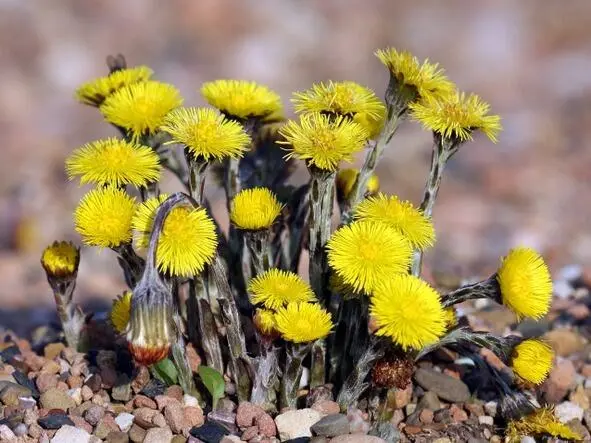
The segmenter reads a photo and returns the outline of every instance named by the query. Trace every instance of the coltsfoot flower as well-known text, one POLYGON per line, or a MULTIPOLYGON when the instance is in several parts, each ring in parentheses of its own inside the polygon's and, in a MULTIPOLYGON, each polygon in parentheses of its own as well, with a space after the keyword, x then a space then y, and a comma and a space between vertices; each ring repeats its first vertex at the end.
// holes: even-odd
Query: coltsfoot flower
POLYGON ((116 247, 131 241, 131 222, 135 209, 135 199, 122 190, 112 186, 102 187, 90 191, 82 198, 74 213, 75 230, 82 236, 83 243, 91 246, 106 247, 116 247))
POLYGON ((275 316, 278 331, 281 333, 283 339, 295 343, 300 343, 311 342, 326 337, 331 331, 333 327, 331 316, 326 310, 316 303, 303 303, 290 303, 278 310, 275 316))
POLYGON ((218 109, 225 114, 239 120, 245 120, 249 118, 257 118, 265 120, 271 120, 280 119, 282 115, 282 106, 280 96, 276 93, 265 86, 252 81, 222 79, 204 83, 201 88, 201 93, 207 102, 212 106, 218 109))
POLYGON ((145 299, 135 303, 132 296, 132 307, 130 316, 130 320, 126 328, 126 337, 128 341, 128 348, 136 363, 147 366, 158 362, 168 356, 172 340, 175 334, 172 306, 162 303, 161 299, 157 304, 152 305, 145 299))
POLYGON ((151 197, 137 205, 132 221, 133 236, 134 244, 137 249, 144 250, 148 248, 152 228, 155 215, 158 208, 169 196, 169 194, 163 193, 156 197, 151 197))
POLYGON ((538 385, 542 383, 547 377, 552 367, 554 357, 554 353, 552 347, 543 341, 536 339, 528 339, 523 341, 514 347, 512 352, 510 365, 514 372, 522 379, 533 384, 538 385))
POLYGON ((276 310, 289 303, 300 302, 310 302, 315 301, 315 296, 309 284, 298 275, 292 272, 273 268, 259 275, 251 280, 248 285, 248 291, 251 296, 251 302, 254 304, 261 304, 270 309, 276 310))
POLYGON ((455 140, 462 142, 473 139, 473 132, 478 131, 483 133, 492 141, 496 143, 498 139, 498 134, 502 129, 499 115, 489 115, 490 105, 481 100, 479 96, 472 94, 467 95, 462 92, 455 92, 442 98, 425 100, 409 105, 412 117, 421 123, 426 129, 430 130, 444 138, 455 140))
POLYGON ((370 197, 360 203, 356 208, 354 213, 354 217, 359 220, 385 223, 397 230, 407 238, 414 249, 422 250, 433 245, 435 240, 435 230, 430 218, 426 217, 420 210, 416 208, 409 201, 402 201, 396 196, 388 196, 381 193, 376 196, 370 197))
POLYGON ((419 350, 425 346, 438 340, 446 332, 446 322, 439 294, 424 281, 411 275, 398 274, 382 281, 375 289, 371 298, 370 313, 377 328, 376 335, 389 337, 404 350, 413 349, 419 350))
POLYGON ((520 442, 523 436, 532 436, 539 437, 550 436, 564 440, 573 441, 583 441, 582 436, 575 432, 568 426, 560 422, 556 416, 552 407, 543 407, 536 410, 532 413, 518 420, 513 420, 508 423, 506 433, 509 443, 516 443, 520 442))
POLYGON ((393 274, 406 273, 410 264, 412 250, 410 244, 406 238, 395 229, 383 223, 377 223, 366 221, 358 221, 342 227, 333 234, 327 245, 329 263, 339 276, 356 291, 362 290, 370 294, 381 281, 391 278, 393 274))
POLYGON ((335 118, 322 114, 315 113, 301 116, 299 123, 294 121, 290 121, 278 131, 287 140, 279 143, 292 145, 286 157, 290 158, 294 157, 306 162, 308 167, 312 166, 322 170, 335 171, 341 161, 352 161, 354 153, 359 152, 363 147, 369 135, 366 129, 347 118, 340 116, 335 118))
POLYGON ((214 110, 207 108, 178 108, 169 113, 165 118, 161 129, 171 135, 172 139, 169 143, 179 143, 185 145, 191 154, 206 161, 227 158, 239 158, 243 156, 250 143, 250 138, 245 132, 241 124, 228 119, 214 110))
MULTIPOLYGON (((350 195, 359 173, 359 170, 355 168, 346 168, 338 170, 336 182, 337 189, 344 199, 347 199, 350 195)), ((371 195, 379 191, 380 184, 378 176, 376 174, 372 174, 367 183, 367 193, 371 195)))
POLYGON ((267 309, 257 309, 253 317, 254 324, 259 332, 267 336, 272 336, 277 334, 277 327, 275 317, 275 312, 271 310, 267 309))
POLYGON ((497 278, 500 288, 502 303, 511 309, 519 319, 525 317, 536 319, 543 317, 549 310, 552 294, 552 280, 547 266, 543 259, 537 252, 530 248, 520 247, 510 251, 508 255, 502 259, 501 264, 497 272, 497 278))
POLYGON ((42 252, 41 263, 48 277, 58 279, 71 279, 77 274, 80 258, 79 248, 75 247, 73 243, 65 241, 56 241, 42 252))
POLYGON ((71 179, 79 175, 81 184, 92 183, 100 185, 112 184, 119 187, 131 184, 137 187, 145 186, 149 183, 158 181, 161 173, 160 159, 152 148, 131 143, 121 139, 113 138, 88 143, 74 151, 66 161, 66 171, 71 179))
POLYGON ((128 131, 135 142, 143 136, 155 133, 164 122, 164 118, 168 113, 182 104, 183 100, 178 90, 173 85, 155 81, 147 81, 130 85, 120 89, 108 97, 99 108, 101 112, 107 121, 128 131))
POLYGON ((280 215, 283 206, 279 202, 273 192, 267 188, 259 187, 241 191, 234 197, 231 207, 230 218, 233 224, 239 229, 252 230, 258 230, 270 228, 280 215))
POLYGON ((131 306, 132 293, 129 291, 125 291, 122 295, 118 296, 113 302, 109 317, 112 325, 118 333, 123 333, 126 328, 130 318, 131 306))
POLYGON ((446 325, 446 329, 449 330, 457 326, 458 322, 458 320, 456 312, 454 308, 452 307, 448 307, 450 308, 446 308, 443 310, 444 316, 444 320, 446 325))

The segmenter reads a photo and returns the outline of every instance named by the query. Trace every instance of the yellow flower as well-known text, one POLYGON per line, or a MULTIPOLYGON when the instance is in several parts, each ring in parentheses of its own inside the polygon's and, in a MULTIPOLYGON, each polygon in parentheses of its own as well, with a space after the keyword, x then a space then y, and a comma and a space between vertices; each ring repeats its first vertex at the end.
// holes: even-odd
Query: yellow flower
POLYGON ((266 229, 270 228, 280 214, 283 206, 281 205, 272 191, 263 187, 244 190, 238 193, 232 201, 230 218, 234 225, 240 229, 255 230, 266 229))
POLYGON ((61 241, 55 241, 42 252, 41 263, 48 276, 59 278, 67 278, 75 275, 78 269, 80 258, 79 248, 75 247, 71 242, 61 241))
POLYGON ((312 89, 302 92, 295 92, 292 101, 295 105, 295 112, 304 114, 315 113, 325 113, 346 116, 352 118, 367 130, 371 137, 377 135, 382 128, 386 112, 385 106, 372 90, 351 81, 337 82, 330 81, 326 83, 313 84, 312 89))
POLYGON ((376 335, 389 337, 404 350, 411 349, 420 349, 429 344, 434 342, 446 332, 446 323, 444 311, 441 303, 439 294, 425 282, 415 276, 398 274, 383 280, 376 288, 371 299, 370 312, 377 328, 376 335))
POLYGON ((238 119, 261 118, 265 120, 276 119, 282 114, 282 108, 280 96, 276 93, 265 86, 256 83, 252 81, 238 80, 229 80, 223 79, 204 83, 201 88, 201 93, 208 103, 222 112, 227 115, 238 119))
POLYGON ((368 198, 360 203, 355 209, 354 216, 356 219, 368 221, 385 223, 394 228, 406 237, 409 241, 414 249, 422 250, 433 245, 435 240, 435 231, 431 219, 425 216, 421 211, 417 209, 409 201, 402 201, 395 196, 389 196, 381 193, 376 196, 368 198))
POLYGON ((122 295, 118 296, 114 301, 113 299, 112 307, 110 313, 110 320, 115 330, 119 333, 123 333, 126 328, 130 318, 132 293, 129 291, 125 291, 122 295))
POLYGON ((257 309, 253 317, 253 321, 259 332, 268 336, 276 334, 276 327, 275 314, 272 310, 264 309, 257 309))
POLYGON ((497 273, 497 280, 500 287, 502 303, 514 311, 518 318, 528 317, 534 319, 538 319, 544 316, 549 310, 552 294, 552 282, 548 268, 543 259, 537 252, 532 249, 523 247, 511 250, 507 256, 503 259, 497 273))
POLYGON ((172 85, 155 81, 147 81, 130 85, 120 89, 108 97, 100 107, 101 112, 107 121, 128 131, 135 141, 139 140, 142 136, 155 133, 163 123, 165 115, 182 104, 183 100, 178 90, 172 85))
POLYGON ((315 300, 315 296, 309 284, 303 280, 300 276, 292 272, 272 268, 265 272, 250 280, 248 287, 248 291, 251 296, 251 302, 254 304, 262 304, 266 308, 275 310, 289 303, 296 302, 311 302, 315 300))
POLYGON ((277 325, 277 329, 281 334, 284 340, 297 343, 311 342, 325 337, 331 332, 333 325, 330 314, 318 304, 301 302, 302 303, 290 303, 278 310, 275 316, 275 320, 277 325))
POLYGON ((391 278, 393 274, 404 273, 408 272, 412 252, 410 244, 398 231, 385 224, 366 221, 358 221, 342 227, 335 232, 327 243, 328 259, 330 265, 342 279, 356 291, 362 290, 367 293, 371 293, 380 281, 391 278))
POLYGON ((169 113, 164 120, 164 124, 160 129, 169 133, 173 140, 167 143, 179 143, 185 145, 194 156, 198 158, 219 160, 225 158, 239 158, 243 156, 250 143, 250 137, 245 133, 241 124, 235 121, 229 120, 212 109, 206 108, 196 108, 179 108, 169 113))
POLYGON ((131 143, 115 138, 105 139, 86 144, 75 151, 66 161, 66 170, 71 180, 74 176, 80 176, 80 184, 93 183, 101 185, 112 184, 119 187, 130 184, 139 187, 145 186, 151 182, 159 181, 161 171, 159 158, 152 148, 131 143))
POLYGON ((291 144, 291 150, 286 157, 289 158, 294 157, 306 161, 307 165, 330 171, 336 170, 340 161, 351 161, 353 154, 362 149, 369 134, 361 125, 341 116, 334 118, 321 114, 302 115, 299 123, 290 121, 278 131, 287 140, 277 143, 284 144, 291 144))
POLYGON ((523 341, 513 348, 511 359, 511 366, 513 370, 518 376, 527 381, 536 385, 541 384, 547 377, 552 367, 554 355, 552 347, 548 344, 540 340, 534 339, 529 339, 523 341))
MULTIPOLYGON (((358 176, 360 170, 353 168, 347 168, 343 169, 340 169, 337 174, 336 183, 337 188, 345 200, 349 197, 358 176)), ((376 174, 372 174, 367 183, 367 194, 375 194, 379 189, 379 179, 376 174)))
POLYGON ((583 441, 582 437, 557 419, 554 413, 553 407, 543 407, 524 417, 519 420, 514 420, 509 422, 507 427, 506 434, 510 443, 517 443, 521 441, 521 437, 526 435, 540 437, 549 435, 556 438, 575 441, 583 441))
POLYGON ((453 328, 458 325, 458 321, 457 316, 454 308, 452 307, 448 307, 450 308, 446 308, 443 310, 444 320, 446 325, 446 329, 448 330, 453 328))
POLYGON ((91 246, 108 247, 116 247, 131 240, 131 220, 135 210, 135 199, 127 194, 123 190, 109 186, 102 188, 98 188, 90 191, 82 198, 74 213, 75 229, 82 237, 84 243, 91 246))
MULTIPOLYGON (((189 277, 196 275, 203 270, 204 266, 214 258, 217 247, 217 236, 214 223, 203 208, 192 209, 185 207, 177 207, 170 212, 165 221, 159 237, 156 253, 156 263, 160 270, 174 276, 189 277)), ((154 197, 147 200, 139 206, 132 221, 137 248, 145 248, 149 245, 149 241, 157 209, 167 196, 163 194, 158 197, 154 197)))
POLYGON ((121 69, 113 72, 106 76, 98 78, 83 84, 76 90, 76 98, 81 103, 97 107, 101 105, 106 98, 116 91, 126 86, 136 83, 147 81, 152 76, 153 72, 151 69, 145 66, 137 66, 139 67, 121 69))
POLYGON ((419 102, 409 105, 412 117, 423 124, 425 128, 439 134, 445 138, 464 141, 473 139, 472 133, 478 130, 482 132, 492 141, 496 143, 498 134, 502 128, 499 115, 488 115, 490 105, 474 94, 467 95, 462 92, 456 92, 438 100, 432 99, 419 102))

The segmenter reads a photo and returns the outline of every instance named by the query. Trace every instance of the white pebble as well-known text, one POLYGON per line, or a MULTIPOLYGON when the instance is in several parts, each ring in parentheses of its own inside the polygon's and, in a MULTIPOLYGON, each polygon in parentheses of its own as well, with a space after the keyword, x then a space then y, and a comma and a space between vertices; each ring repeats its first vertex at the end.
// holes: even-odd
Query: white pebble
POLYGON ((563 423, 567 423, 574 419, 582 420, 584 412, 583 408, 572 402, 566 401, 556 406, 555 410, 555 414, 559 421, 563 423))
POLYGON ((198 401, 195 397, 188 394, 185 394, 183 397, 183 402, 184 406, 198 407, 200 406, 198 401))
POLYGON ((120 413, 115 419, 115 421, 118 426, 122 432, 128 432, 131 428, 133 424, 134 420, 134 416, 132 414, 128 413, 120 413))
POLYGON ((558 280, 553 283, 553 291, 554 293, 558 298, 565 299, 572 295, 573 293, 573 289, 571 285, 566 281, 564 280, 558 280))
POLYGON ((478 420, 481 425, 485 425, 492 426, 494 425, 494 421, 493 417, 484 415, 485 416, 480 416, 479 415, 478 420))

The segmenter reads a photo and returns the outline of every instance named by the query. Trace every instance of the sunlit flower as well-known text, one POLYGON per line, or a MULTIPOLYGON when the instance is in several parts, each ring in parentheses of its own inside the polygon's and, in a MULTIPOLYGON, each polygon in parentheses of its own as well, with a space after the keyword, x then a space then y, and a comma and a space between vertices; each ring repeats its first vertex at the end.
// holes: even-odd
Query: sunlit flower
POLYGON ((538 319, 544 316, 549 310, 552 294, 552 282, 548 268, 541 256, 533 249, 521 247, 511 250, 507 256, 501 260, 501 264, 497 272, 497 280, 500 287, 502 303, 514 311, 518 318, 528 317, 534 319, 538 319))
POLYGON ((172 85, 155 81, 147 81, 130 85, 120 89, 108 97, 100 107, 101 112, 107 121, 128 131, 135 141, 139 140, 142 136, 155 133, 163 123, 165 115, 182 104, 183 100, 178 90, 172 85))
POLYGON ((271 119, 276 120, 282 113, 282 106, 280 96, 276 93, 265 86, 252 81, 238 80, 229 80, 224 79, 204 83, 201 88, 201 93, 207 102, 227 115, 238 119, 259 118, 266 120, 271 119))
POLYGON ((79 248, 75 247, 73 243, 64 241, 55 241, 42 252, 41 263, 48 276, 56 278, 65 278, 73 276, 77 273, 80 259, 80 255, 79 248))
POLYGON ((543 407, 536 410, 532 413, 518 420, 513 420, 508 423, 506 433, 509 443, 520 443, 522 436, 529 436, 540 437, 549 436, 563 440, 576 441, 583 441, 582 436, 572 430, 566 425, 560 422, 555 415, 552 407, 543 407))
POLYGON ((441 135, 442 137, 461 141, 472 140, 474 131, 482 131, 492 142, 497 142, 499 133, 502 128, 499 115, 489 115, 490 105, 481 100, 479 96, 472 94, 467 95, 462 92, 456 92, 437 100, 433 99, 417 102, 410 105, 412 117, 423 124, 425 128, 441 135))
POLYGON ((354 214, 355 218, 361 220, 386 223, 397 230, 407 238, 414 249, 422 250, 433 245, 435 240, 435 230, 430 218, 426 217, 420 210, 416 208, 409 201, 401 201, 397 196, 388 196, 381 193, 376 196, 370 197, 360 203, 356 208, 354 214))
POLYGON ((89 143, 74 151, 72 155, 66 160, 66 170, 70 178, 80 176, 80 184, 95 183, 100 185, 111 184, 118 186, 122 186, 130 184, 139 187, 145 186, 149 183, 159 181, 161 169, 159 158, 152 148, 139 145, 115 138, 110 138, 89 143))
POLYGON ((446 329, 448 330, 454 328, 458 323, 457 315, 455 310, 452 306, 443 310, 444 320, 446 325, 446 329))
POLYGON ((275 317, 275 312, 271 310, 267 309, 257 309, 253 317, 253 321, 256 327, 259 332, 268 336, 275 335, 277 327, 275 317))
POLYGON ((74 213, 75 229, 82 237, 84 243, 91 246, 108 247, 116 247, 131 240, 131 220, 135 210, 135 199, 116 187, 109 186, 102 188, 98 188, 90 191, 82 198, 74 213))
POLYGON ((307 166, 313 166, 320 169, 332 171, 336 170, 340 161, 351 161, 353 154, 362 149, 368 137, 368 133, 361 125, 341 116, 333 118, 323 114, 311 114, 301 116, 299 123, 291 120, 278 132, 287 140, 279 143, 291 145, 291 149, 286 158, 295 157, 306 162, 307 166))
POLYGON ((281 213, 282 207, 274 193, 267 188, 259 187, 244 190, 238 193, 234 198, 231 206, 230 219, 235 226, 241 229, 253 230, 266 229, 272 225, 281 213))
POLYGON ((118 296, 114 301, 113 299, 112 307, 110 313, 110 320, 115 330, 119 333, 123 333, 126 328, 130 318, 131 304, 132 293, 129 291, 125 291, 122 295, 118 296))
POLYGON ((376 287, 371 298, 370 312, 377 328, 376 335, 389 337, 403 349, 420 349, 429 344, 434 342, 445 333, 446 329, 445 317, 438 293, 425 282, 415 276, 399 274, 384 280, 376 287))
POLYGON ((511 366, 513 370, 518 376, 524 380, 537 385, 541 384, 547 377, 552 367, 554 356, 553 348, 548 344, 540 340, 534 339, 528 339, 523 341, 514 347, 511 356, 511 366))
POLYGON ((214 110, 207 108, 178 108, 167 115, 164 120, 164 124, 161 129, 169 133, 173 139, 168 143, 179 143, 185 145, 194 156, 206 160, 219 160, 225 158, 238 158, 243 156, 249 145, 251 139, 245 132, 241 124, 228 119, 214 110))
POLYGON ((284 340, 296 343, 310 342, 327 336, 331 331, 333 327, 331 316, 326 310, 316 303, 290 303, 286 306, 279 309, 274 317, 277 325, 277 329, 281 334, 284 340))
POLYGON ((259 275, 251 280, 248 285, 248 290, 253 304, 263 304, 266 308, 275 310, 289 303, 296 302, 311 302, 315 300, 315 296, 309 284, 298 275, 292 272, 273 268, 259 275))
MULTIPOLYGON (((337 188, 345 200, 349 197, 358 176, 359 170, 355 168, 347 168, 343 169, 340 169, 337 174, 336 183, 337 188)), ((372 174, 368 180, 367 185, 367 194, 375 194, 379 189, 380 184, 378 176, 376 174, 372 174)))
POLYGON ((97 78, 81 85, 76 91, 76 97, 78 101, 85 104, 97 107, 101 105, 106 98, 116 91, 124 87, 135 83, 147 81, 153 73, 151 69, 145 66, 137 66, 139 67, 128 68, 116 70, 106 76, 97 78))
POLYGON ((411 258, 411 246, 407 239, 393 228, 383 223, 377 223, 365 221, 358 221, 342 227, 335 232, 327 243, 328 257, 329 264, 343 280, 357 291, 362 290, 369 294, 382 281, 390 278, 395 274, 408 272, 411 258))
POLYGON ((148 248, 150 236, 156 211, 161 204, 170 196, 164 192, 157 197, 151 197, 136 206, 135 212, 132 221, 133 234, 135 247, 139 249, 146 249, 148 248))

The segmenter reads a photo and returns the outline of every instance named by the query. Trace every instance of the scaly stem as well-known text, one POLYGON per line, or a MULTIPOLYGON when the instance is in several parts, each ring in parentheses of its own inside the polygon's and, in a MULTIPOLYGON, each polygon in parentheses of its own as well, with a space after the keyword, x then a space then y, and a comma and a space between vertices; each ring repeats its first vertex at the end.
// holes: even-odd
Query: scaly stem
POLYGON ((185 153, 188 165, 189 165, 189 176, 188 187, 190 195, 200 206, 203 206, 204 196, 204 188, 208 163, 202 159, 197 159, 190 153, 187 150, 185 153))
POLYGON ((485 298, 489 298, 501 303, 500 296, 500 289, 496 274, 487 279, 473 284, 463 286, 442 296, 442 305, 445 307, 449 307, 455 304, 470 300, 485 298))
POLYGON ((73 295, 76 284, 76 275, 71 279, 55 281, 48 280, 53 290, 57 311, 62 327, 67 345, 72 348, 78 350, 81 344, 81 333, 84 327, 85 321, 85 317, 81 309, 73 303, 73 295))
POLYGON ((297 404, 297 394, 303 370, 303 361, 312 348, 312 343, 289 343, 287 346, 287 358, 284 377, 283 375, 281 386, 281 391, 280 404, 281 408, 289 407, 291 408, 295 408, 297 404))
POLYGON ((145 264, 144 260, 135 253, 131 244, 129 243, 124 243, 120 245, 112 248, 118 255, 118 261, 122 269, 123 269, 125 281, 129 288, 134 288, 142 276, 145 264))
POLYGON ((244 236, 247 247, 249 251, 253 270, 255 272, 251 272, 251 277, 261 274, 270 268, 271 259, 270 254, 271 254, 269 241, 270 239, 270 234, 269 230, 262 230, 258 231, 245 231, 244 236))
POLYGON ((200 394, 198 392, 195 388, 192 371, 187 358, 185 350, 185 342, 181 330, 181 320, 178 312, 174 315, 177 328, 177 334, 176 341, 173 342, 172 347, 172 356, 175 364, 178 370, 179 378, 179 383, 183 389, 184 392, 190 395, 200 394))
POLYGON ((260 340, 262 350, 260 356, 255 359, 255 374, 250 402, 260 406, 268 412, 274 412, 276 409, 276 392, 279 386, 279 381, 281 374, 278 356, 278 349, 274 347, 271 340, 261 337, 260 340))

